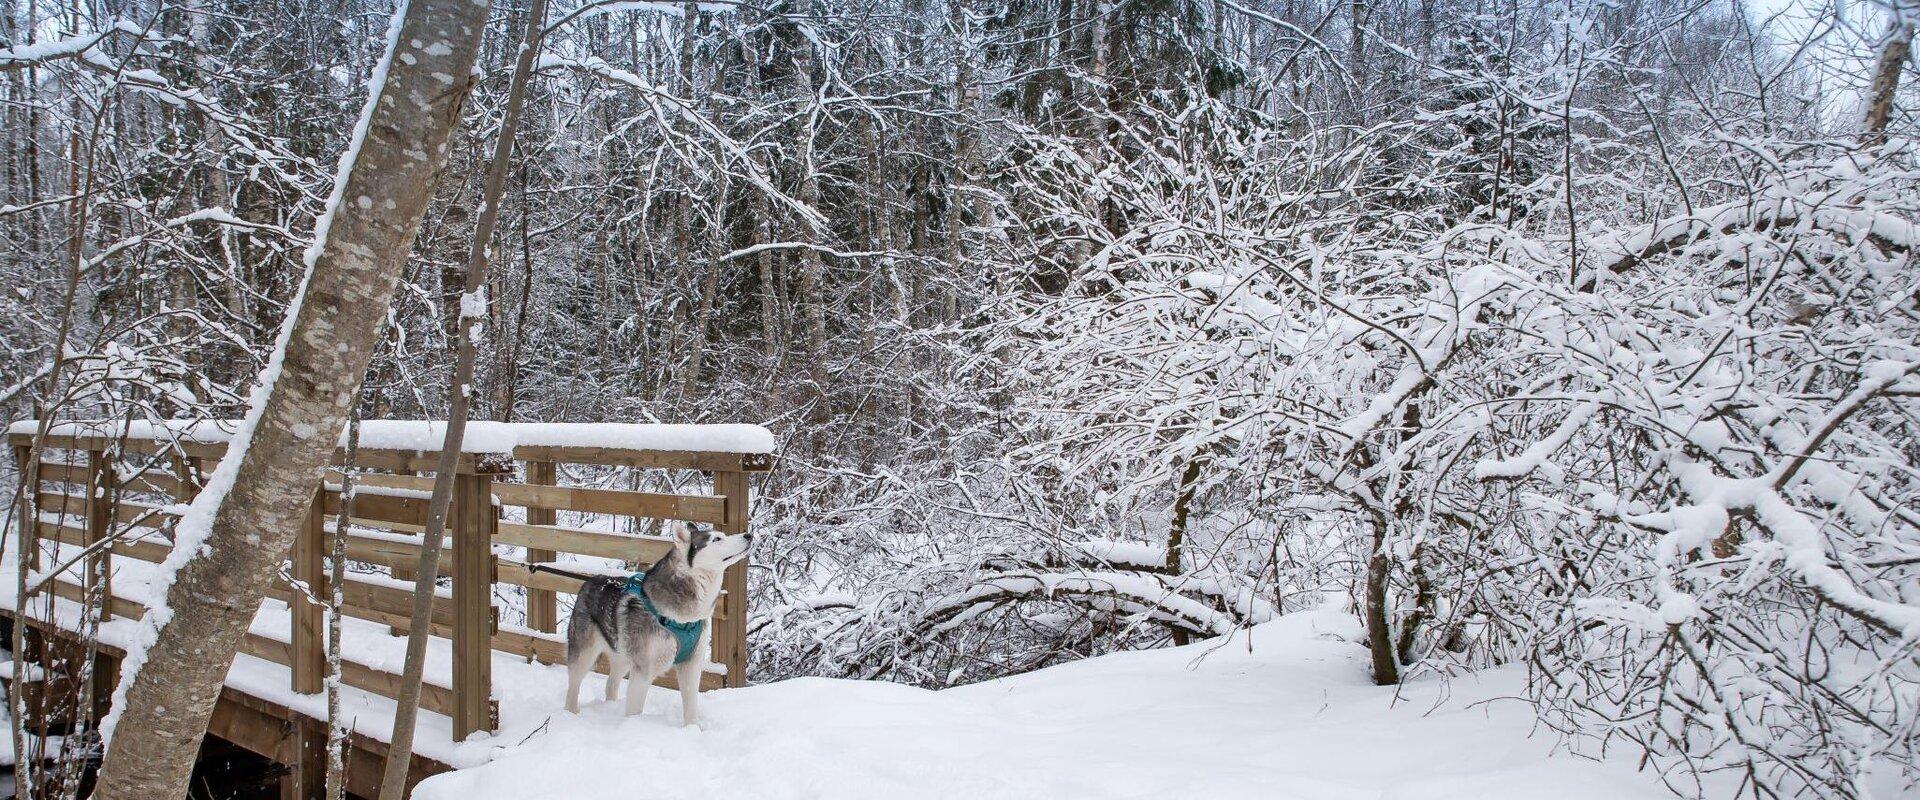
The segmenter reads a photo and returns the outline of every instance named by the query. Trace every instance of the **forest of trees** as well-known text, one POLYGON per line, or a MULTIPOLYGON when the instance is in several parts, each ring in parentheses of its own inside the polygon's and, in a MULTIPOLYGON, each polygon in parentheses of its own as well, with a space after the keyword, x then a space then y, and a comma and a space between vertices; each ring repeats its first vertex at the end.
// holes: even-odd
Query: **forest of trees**
MULTIPOLYGON (((518 131, 494 249, 474 398, 476 420, 761 422, 782 439, 755 516, 753 681, 815 674, 953 686, 1110 651, 1184 643, 1333 602, 1364 620, 1375 682, 1525 663, 1544 722, 1579 748, 1639 746, 1678 792, 1700 774, 1734 770, 1752 796, 1853 797, 1869 769, 1920 777, 1920 166, 1911 5, 1757 5, 1735 0, 716 0, 696 3, 556 0, 518 131)), ((10 0, 0 31, 0 415, 28 418, 237 418, 279 332, 394 8, 382 0, 10 0)), ((445 418, 469 242, 527 8, 495 2, 476 79, 361 393, 364 418, 445 418)))

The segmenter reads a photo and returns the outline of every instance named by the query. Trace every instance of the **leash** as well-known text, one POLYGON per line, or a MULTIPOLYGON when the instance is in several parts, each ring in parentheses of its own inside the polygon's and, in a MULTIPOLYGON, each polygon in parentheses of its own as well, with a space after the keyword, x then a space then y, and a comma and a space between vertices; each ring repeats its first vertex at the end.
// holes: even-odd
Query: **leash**
POLYGON ((568 571, 552 567, 540 562, 526 564, 529 573, 546 572, 583 581, 596 579, 619 580, 613 576, 603 575, 590 575, 568 571))

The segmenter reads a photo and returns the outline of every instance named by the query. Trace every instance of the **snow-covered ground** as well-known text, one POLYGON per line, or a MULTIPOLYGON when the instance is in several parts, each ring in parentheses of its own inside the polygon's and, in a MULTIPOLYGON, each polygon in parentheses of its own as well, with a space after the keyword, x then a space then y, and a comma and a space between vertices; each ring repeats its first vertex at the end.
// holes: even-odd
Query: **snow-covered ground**
POLYGON ((588 683, 593 702, 578 716, 557 710, 523 741, 500 741, 490 763, 428 779, 414 795, 421 800, 522 800, 532 797, 738 798, 1259 798, 1263 800, 1463 800, 1470 798, 1633 800, 1670 797, 1653 776, 1634 772, 1631 752, 1604 764, 1555 752, 1553 735, 1536 730, 1529 707, 1519 700, 1521 673, 1509 669, 1393 690, 1368 684, 1359 628, 1348 614, 1326 611, 1290 615, 1240 634, 1180 648, 1109 655, 1002 680, 936 692, 887 683, 803 679, 706 694, 699 728, 681 728, 677 694, 656 688, 644 716, 624 718, 617 704, 598 701, 599 678, 588 683))

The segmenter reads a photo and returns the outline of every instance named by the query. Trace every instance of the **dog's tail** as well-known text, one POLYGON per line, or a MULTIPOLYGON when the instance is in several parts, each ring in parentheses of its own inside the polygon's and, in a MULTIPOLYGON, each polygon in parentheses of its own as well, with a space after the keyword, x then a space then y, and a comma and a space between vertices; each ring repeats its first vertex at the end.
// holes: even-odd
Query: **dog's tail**
POLYGON ((611 576, 583 574, 555 568, 544 563, 527 563, 527 568, 530 573, 546 572, 583 581, 589 581, 599 578, 609 578, 611 576))

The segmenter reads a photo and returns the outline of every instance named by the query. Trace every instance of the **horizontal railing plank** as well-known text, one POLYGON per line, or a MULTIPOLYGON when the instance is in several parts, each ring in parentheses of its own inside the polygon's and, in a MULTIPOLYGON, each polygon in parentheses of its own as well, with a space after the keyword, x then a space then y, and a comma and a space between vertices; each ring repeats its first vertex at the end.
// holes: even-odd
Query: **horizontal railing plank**
MULTIPOLYGON (((110 548, 114 555, 125 556, 152 563, 159 563, 165 560, 171 548, 168 543, 146 539, 132 539, 118 538, 110 548)), ((37 527, 40 538, 58 541, 64 544, 84 547, 87 542, 86 530, 82 527, 51 522, 42 520, 37 527)))
POLYGON ((680 520, 716 525, 724 522, 725 498, 720 496, 663 494, 637 491, 498 482, 490 488, 502 504, 581 512, 680 520))
MULTIPOLYGON (((119 500, 116 504, 116 517, 115 522, 141 528, 159 528, 171 522, 178 515, 155 504, 119 500)), ((79 494, 41 490, 35 498, 41 510, 76 515, 85 515, 87 498, 79 494)))
MULTIPOLYGON (((347 658, 342 658, 340 672, 341 681, 348 686, 392 699, 398 698, 403 677, 347 658)), ((286 667, 292 667, 292 644, 249 631, 242 642, 241 652, 286 667)), ((450 688, 425 681, 421 684, 420 707, 445 715, 452 715, 454 708, 454 694, 450 688)))
MULTIPOLYGON (((124 490, 161 493, 181 501, 192 492, 182 491, 187 485, 176 476, 164 472, 157 468, 151 468, 134 475, 116 474, 116 480, 124 490)), ((56 482, 85 486, 90 479, 88 467, 83 464, 54 463, 40 464, 40 477, 43 482, 56 482)))
MULTIPOLYGON (((395 523, 403 525, 422 525, 426 522, 429 500, 422 499, 360 493, 356 492, 353 505, 352 524, 395 523)), ((341 509, 340 495, 329 491, 326 496, 325 514, 337 516, 341 509)))
MULTIPOLYGON (((145 453, 176 452, 187 457, 218 460, 227 450, 227 443, 160 440, 100 435, 49 435, 45 447, 52 449, 83 450, 104 450, 116 448, 123 452, 145 453)), ((360 448, 356 455, 356 464, 361 467, 399 472, 435 469, 438 462, 438 450, 360 448)), ((487 454, 462 453, 457 466, 462 471, 473 471, 488 459, 487 454)), ((9 444, 15 446, 31 446, 32 434, 9 434, 9 444)), ((337 449, 333 460, 336 464, 344 462, 344 450, 337 449)))
POLYGON ((627 535, 556 526, 520 524, 501 520, 498 525, 494 541, 524 547, 651 564, 672 550, 672 542, 668 538, 627 535))
MULTIPOLYGON (((770 454, 696 451, 644 450, 605 447, 524 445, 516 447, 510 455, 512 459, 631 467, 681 469, 712 472, 719 471, 761 472, 771 470, 773 458, 770 454)), ((49 435, 45 444, 50 449, 103 450, 116 445, 124 452, 177 452, 188 457, 218 459, 224 455, 228 444, 219 442, 171 441, 102 435, 49 435)), ((437 466, 438 450, 391 449, 362 447, 357 451, 357 466, 398 472, 432 470, 437 466)), ((462 453, 460 470, 468 471, 497 454, 462 453)), ((32 434, 9 434, 9 444, 15 446, 31 446, 32 434)), ((343 462, 344 451, 336 451, 335 464, 343 462)))
MULTIPOLYGON (((108 595, 106 612, 108 616, 132 619, 138 619, 144 616, 148 609, 143 603, 115 595, 108 595)), ((81 585, 62 576, 56 576, 45 585, 54 595, 79 604, 87 604, 86 593, 81 585)))
POLYGON ((683 469, 703 471, 736 471, 757 472, 771 470, 772 457, 767 454, 648 450, 633 450, 599 447, 523 446, 515 447, 513 454, 519 460, 635 467, 683 469))

